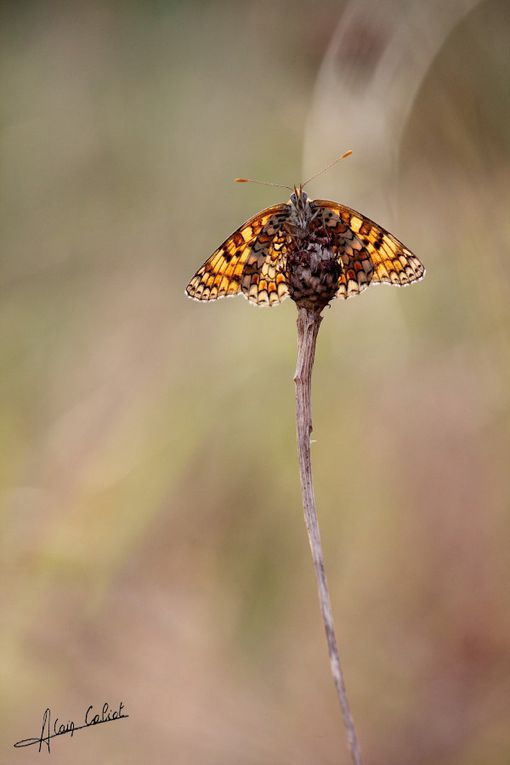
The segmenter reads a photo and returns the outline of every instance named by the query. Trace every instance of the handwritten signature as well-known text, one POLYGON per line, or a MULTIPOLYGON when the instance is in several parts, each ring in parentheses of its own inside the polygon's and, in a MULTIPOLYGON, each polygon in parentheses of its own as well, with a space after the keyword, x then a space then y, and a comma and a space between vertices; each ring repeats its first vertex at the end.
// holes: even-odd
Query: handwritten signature
POLYGON ((128 717, 130 716, 123 712, 124 706, 122 701, 116 709, 110 708, 109 704, 105 702, 100 712, 95 712, 93 705, 89 705, 84 716, 84 723, 80 725, 76 725, 74 721, 60 722, 58 717, 52 723, 50 707, 43 712, 41 732, 40 736, 31 738, 24 739, 15 743, 14 747, 19 748, 38 744, 40 753, 44 744, 47 748, 47 752, 51 751, 50 740, 58 736, 69 734, 72 738, 75 732, 84 728, 89 728, 99 724, 110 722, 128 717))

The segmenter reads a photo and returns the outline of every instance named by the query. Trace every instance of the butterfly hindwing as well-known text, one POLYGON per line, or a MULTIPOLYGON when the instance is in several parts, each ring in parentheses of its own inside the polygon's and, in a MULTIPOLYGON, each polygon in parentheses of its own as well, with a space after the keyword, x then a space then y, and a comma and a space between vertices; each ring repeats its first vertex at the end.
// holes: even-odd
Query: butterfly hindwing
POLYGON ((369 253, 354 232, 335 210, 324 204, 320 201, 312 202, 313 218, 311 229, 319 237, 324 236, 341 265, 342 269, 338 284, 337 296, 347 298, 360 293, 370 284, 374 273, 374 265, 369 253))
POLYGON ((242 277, 241 290, 249 301, 260 306, 272 306, 281 302, 287 297, 288 291, 284 275, 284 268, 287 251, 290 241, 286 226, 290 213, 289 206, 285 204, 280 211, 272 214, 252 243, 242 277))
POLYGON ((241 293, 251 302, 261 305, 271 306, 284 300, 288 293, 284 278, 280 266, 285 255, 288 236, 284 228, 289 216, 289 206, 285 204, 277 204, 260 212, 247 221, 220 245, 193 277, 186 288, 186 292, 190 297, 204 301, 212 300, 241 293))
POLYGON ((324 220, 327 230, 332 232, 334 242, 337 238, 339 255, 344 267, 339 282, 338 296, 348 297, 359 292, 371 283, 385 283, 402 286, 418 281, 425 275, 424 265, 409 249, 389 232, 362 214, 348 207, 336 202, 325 200, 314 200, 312 205, 320 210, 319 216, 324 220))

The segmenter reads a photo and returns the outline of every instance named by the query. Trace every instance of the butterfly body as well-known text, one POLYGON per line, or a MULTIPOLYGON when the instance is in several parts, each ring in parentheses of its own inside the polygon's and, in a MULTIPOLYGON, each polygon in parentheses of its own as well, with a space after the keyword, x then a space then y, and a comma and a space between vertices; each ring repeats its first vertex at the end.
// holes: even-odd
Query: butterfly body
POLYGON ((390 233, 360 213, 339 203, 326 200, 310 200, 301 186, 296 186, 287 203, 277 204, 255 215, 234 232, 210 257, 196 273, 186 288, 187 295, 203 302, 241 293, 255 305, 274 306, 289 296, 300 306, 320 310, 335 297, 347 298, 359 293, 371 284, 386 283, 403 286, 421 279, 426 271, 418 258, 390 233))
POLYGON ((289 200, 289 220, 286 226, 289 233, 290 245, 284 267, 284 273, 290 297, 298 306, 320 311, 334 298, 338 289, 338 281, 341 275, 341 265, 332 247, 331 238, 323 227, 313 225, 319 211, 314 207, 301 187, 297 187, 289 200))

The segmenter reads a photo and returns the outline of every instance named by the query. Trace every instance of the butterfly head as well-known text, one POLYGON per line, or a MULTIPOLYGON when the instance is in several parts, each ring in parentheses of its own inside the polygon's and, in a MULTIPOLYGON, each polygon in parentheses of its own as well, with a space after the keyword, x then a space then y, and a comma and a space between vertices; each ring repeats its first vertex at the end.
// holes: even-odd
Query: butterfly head
POLYGON ((298 185, 300 186, 295 186, 290 198, 290 203, 298 210, 303 210, 306 208, 308 200, 308 195, 303 189, 303 185, 298 185))

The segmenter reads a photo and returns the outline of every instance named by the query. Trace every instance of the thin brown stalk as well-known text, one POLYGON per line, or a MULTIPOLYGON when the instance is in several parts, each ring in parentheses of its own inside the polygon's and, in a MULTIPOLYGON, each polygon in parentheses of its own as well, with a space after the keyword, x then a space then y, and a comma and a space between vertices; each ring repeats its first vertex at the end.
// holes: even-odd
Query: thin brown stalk
POLYGON ((321 612, 327 640, 331 671, 335 685, 340 706, 351 758, 354 765, 362 765, 361 752, 347 695, 334 627, 331 603, 326 575, 313 487, 310 445, 310 438, 312 431, 311 406, 311 382, 317 336, 322 319, 320 311, 299 307, 297 320, 298 342, 297 364, 294 379, 296 390, 296 413, 299 466, 305 522, 317 581, 321 612))

